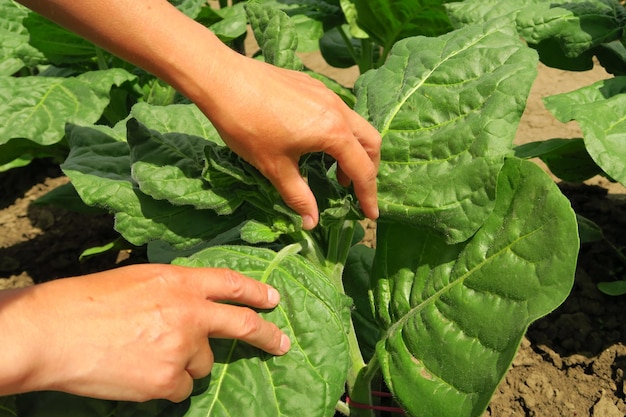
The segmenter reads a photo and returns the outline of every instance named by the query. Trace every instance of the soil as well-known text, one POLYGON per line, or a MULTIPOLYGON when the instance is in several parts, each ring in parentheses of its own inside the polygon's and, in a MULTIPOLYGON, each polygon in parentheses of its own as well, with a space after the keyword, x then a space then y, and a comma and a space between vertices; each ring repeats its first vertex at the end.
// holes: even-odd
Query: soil
MULTIPOLYGON (((607 243, 595 243, 582 245, 573 291, 560 308, 531 326, 509 372, 498 389, 485 415, 493 417, 524 416, 567 416, 618 417, 626 415, 626 387, 624 380, 626 365, 626 325, 624 305, 625 298, 605 295, 597 289, 596 283, 623 278, 625 266, 607 243)), ((118 251, 80 261, 79 256, 85 249, 109 243, 117 237, 111 216, 78 214, 54 207, 33 205, 35 199, 67 181, 56 164, 46 161, 37 161, 31 165, 0 174, 0 288, 26 285, 62 277, 79 275, 111 268, 127 263, 145 261, 141 250, 118 251)), ((540 97, 571 90, 608 76, 600 69, 581 73, 566 73, 541 67, 516 139, 517 143, 560 137, 575 137, 581 135, 575 124, 562 125, 546 112, 541 103, 540 97)), ((604 231, 608 240, 618 247, 626 246, 626 193, 620 185, 611 184, 599 177, 582 185, 558 184, 577 212, 599 224, 604 231)), ((329 74, 349 86, 356 74, 354 69, 329 74)), ((322 65, 312 57, 306 64, 320 70, 322 65)))

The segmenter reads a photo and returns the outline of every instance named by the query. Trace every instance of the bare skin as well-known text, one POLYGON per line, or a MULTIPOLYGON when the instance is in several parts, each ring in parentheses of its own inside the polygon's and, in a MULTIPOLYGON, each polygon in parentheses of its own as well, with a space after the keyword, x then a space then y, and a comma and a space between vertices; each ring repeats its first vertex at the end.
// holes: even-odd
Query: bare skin
POLYGON ((147 264, 132 266, 75 278, 60 279, 28 288, 0 292, 0 325, 5 343, 0 361, 0 396, 20 392, 43 390, 57 390, 96 398, 139 401, 157 398, 181 401, 190 395, 194 378, 206 377, 213 365, 213 356, 207 337, 239 339, 273 354, 282 355, 290 349, 289 339, 273 324, 264 320, 252 309, 218 302, 229 301, 263 309, 272 309, 280 302, 278 292, 269 286, 227 269, 188 268, 166 265, 147 264))
POLYGON ((22 3, 117 55, 141 67, 167 82, 194 102, 214 124, 229 147, 260 170, 276 187, 287 204, 301 215, 305 229, 315 228, 319 215, 314 196, 299 172, 297 164, 301 155, 315 151, 324 151, 338 160, 340 184, 347 185, 352 182, 364 214, 371 219, 378 218, 376 178, 380 157, 381 138, 377 131, 320 82, 305 74, 275 67, 243 56, 231 50, 206 28, 188 18, 164 0, 141 1, 117 0, 86 2, 71 0, 21 0, 22 3))
MULTIPOLYGON (((82 277, 62 279, 30 288, 0 292, 0 326, 5 347, 0 358, 0 395, 39 390, 57 390, 97 398, 142 401, 158 397, 180 402, 191 393, 193 379, 208 375, 214 363, 207 337, 238 338, 273 354, 286 354, 291 343, 279 329, 248 308, 225 305, 218 301, 230 301, 259 308, 273 308, 278 302, 278 294, 260 283, 229 270, 183 268, 164 265, 140 265, 82 277)), ((338 179, 344 186, 352 183, 366 217, 377 219, 376 178, 381 140, 378 132, 321 83, 302 73, 280 69, 237 54, 224 45, 209 30, 183 15, 165 0, 112 0, 90 1, 62 0, 19 0, 25 5, 124 59, 156 75, 192 100, 215 125, 229 147, 256 167, 276 186, 286 203, 302 216, 304 228, 311 229, 317 225, 319 215, 315 198, 299 172, 297 163, 301 155, 315 151, 324 151, 338 160, 338 179)))

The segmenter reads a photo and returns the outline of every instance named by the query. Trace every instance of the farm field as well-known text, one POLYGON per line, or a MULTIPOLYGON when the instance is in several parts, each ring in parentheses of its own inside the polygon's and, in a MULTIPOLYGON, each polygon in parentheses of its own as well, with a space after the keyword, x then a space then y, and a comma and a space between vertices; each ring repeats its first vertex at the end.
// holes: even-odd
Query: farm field
MULTIPOLYGON (((607 296, 596 289, 596 283, 623 275, 625 266, 602 243, 581 247, 574 289, 563 305, 551 314, 532 325, 509 372, 496 393, 485 415, 493 417, 526 416, 570 416, 617 417, 626 414, 624 374, 626 366, 626 325, 623 319, 624 298, 607 296)), ((35 199, 67 181, 56 165, 38 161, 30 166, 0 174, 0 288, 25 285, 57 278, 87 273, 145 260, 142 251, 123 251, 101 255, 79 262, 77 257, 87 248, 106 244, 115 239, 111 216, 78 214, 58 208, 32 205, 35 199)), ((579 133, 576 124, 562 125, 546 112, 541 103, 541 97, 572 90, 606 76, 601 69, 580 73, 566 73, 541 67, 517 135, 517 144, 559 136, 576 137, 579 133)), ((576 211, 600 225, 616 247, 626 246, 626 195, 622 187, 597 178, 584 185, 560 184, 561 190, 571 201, 576 211)), ((351 69, 336 71, 325 69, 315 56, 310 56, 306 65, 325 71, 348 86, 355 74, 351 69)))

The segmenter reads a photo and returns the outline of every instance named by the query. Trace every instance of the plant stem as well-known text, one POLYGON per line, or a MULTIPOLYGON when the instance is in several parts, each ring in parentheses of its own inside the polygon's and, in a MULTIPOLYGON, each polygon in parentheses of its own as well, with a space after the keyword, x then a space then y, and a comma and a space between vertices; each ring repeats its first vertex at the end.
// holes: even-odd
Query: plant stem
POLYGON ((345 43, 349 53, 354 60, 358 67, 361 74, 372 68, 373 61, 372 48, 372 43, 367 39, 361 39, 361 50, 358 54, 353 45, 350 37, 349 37, 341 26, 339 26, 338 30, 341 36, 345 43))
MULTIPOLYGON (((375 354, 368 364, 361 367, 356 375, 350 375, 351 378, 355 378, 352 381, 348 380, 348 395, 353 402, 366 405, 372 405, 371 385, 373 379, 379 371, 379 364, 375 354)), ((371 417, 374 415, 372 410, 350 407, 350 416, 365 417, 371 417)))
POLYGON ((102 49, 98 47, 96 47, 96 53, 98 69, 101 70, 105 70, 109 68, 108 64, 105 57, 102 49))

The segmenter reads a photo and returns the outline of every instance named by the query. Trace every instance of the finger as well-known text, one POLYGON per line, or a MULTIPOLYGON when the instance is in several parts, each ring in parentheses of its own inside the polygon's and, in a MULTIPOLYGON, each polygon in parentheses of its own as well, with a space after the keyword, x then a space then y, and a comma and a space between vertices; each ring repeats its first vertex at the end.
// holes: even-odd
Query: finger
POLYGON ((375 220, 378 216, 377 187, 376 181, 377 171, 377 166, 366 151, 355 138, 347 143, 327 150, 337 161, 344 175, 351 179, 354 186, 355 193, 361 205, 362 210, 367 217, 375 220))
POLYGON ((299 214, 302 218, 303 226, 304 230, 312 230, 317 224, 319 215, 316 200, 311 190, 306 182, 301 175, 297 163, 287 160, 281 164, 279 163, 275 165, 276 174, 268 173, 266 175, 281 195, 286 204, 299 214))
POLYGON ((361 117, 358 113, 351 111, 353 116, 349 119, 355 136, 361 145, 365 150, 378 171, 380 162, 380 151, 382 140, 380 134, 368 121, 361 117))
POLYGON ((253 307, 266 309, 275 307, 280 302, 280 296, 277 290, 268 285, 248 277, 231 269, 223 268, 187 268, 198 288, 197 290, 208 300, 215 301, 228 301, 247 305, 253 307))
POLYGON ((210 337, 224 338, 241 340, 272 354, 281 355, 285 353, 289 350, 290 344, 288 337, 274 324, 265 320, 258 314, 254 311, 248 308, 223 304, 217 304, 213 303, 210 307, 211 311, 209 313, 210 322, 208 332, 210 337))
POLYGON ((210 348, 208 338, 203 340, 200 345, 198 350, 190 359, 185 369, 193 379, 197 379, 205 377, 210 373, 214 363, 214 356, 212 351, 210 348))

